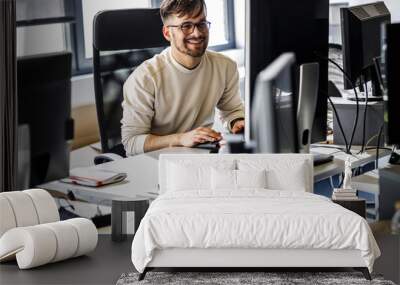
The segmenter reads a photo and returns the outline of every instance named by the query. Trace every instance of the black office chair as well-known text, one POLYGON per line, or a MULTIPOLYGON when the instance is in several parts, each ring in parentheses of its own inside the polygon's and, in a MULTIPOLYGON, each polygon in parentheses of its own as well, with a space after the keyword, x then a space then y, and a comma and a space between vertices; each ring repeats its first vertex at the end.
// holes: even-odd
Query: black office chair
MULTIPOLYGON (((122 109, 121 105, 123 98, 122 89, 125 81, 134 69, 144 61, 158 53, 169 44, 164 38, 162 34, 162 23, 158 9, 137 9, 115 10, 102 11, 96 14, 93 21, 93 58, 94 80, 95 95, 102 150, 103 153, 112 153, 125 157, 125 151, 121 142, 121 129, 122 109), (109 51, 118 52, 111 54, 101 55, 101 52, 111 52, 109 51)), ((95 164, 107 161, 107 156, 103 155, 95 159, 95 164)))

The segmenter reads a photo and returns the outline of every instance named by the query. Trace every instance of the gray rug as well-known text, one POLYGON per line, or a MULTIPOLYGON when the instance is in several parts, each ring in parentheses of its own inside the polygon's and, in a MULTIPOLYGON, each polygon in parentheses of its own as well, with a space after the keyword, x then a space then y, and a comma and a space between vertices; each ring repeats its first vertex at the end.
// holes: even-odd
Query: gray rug
POLYGON ((385 280, 380 276, 376 276, 372 275, 373 281, 366 280, 361 273, 357 272, 269 272, 179 272, 148 272, 144 280, 138 281, 138 273, 133 273, 123 274, 117 282, 117 285, 126 285, 141 284, 139 285, 154 284, 160 285, 167 284, 177 285, 196 284, 213 284, 231 285, 235 284, 239 285, 252 284, 285 284, 289 285, 300 284, 317 284, 338 285, 357 284, 392 285, 396 285, 393 282, 385 280))

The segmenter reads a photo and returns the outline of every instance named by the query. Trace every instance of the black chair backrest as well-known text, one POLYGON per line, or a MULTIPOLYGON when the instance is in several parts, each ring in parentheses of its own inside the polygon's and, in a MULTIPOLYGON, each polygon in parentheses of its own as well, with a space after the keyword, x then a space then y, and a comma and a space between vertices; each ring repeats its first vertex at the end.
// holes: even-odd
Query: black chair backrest
POLYGON ((121 142, 121 129, 122 109, 121 105, 123 98, 122 88, 125 81, 132 71, 145 60, 150 58, 161 51, 165 47, 169 45, 162 35, 162 28, 163 24, 160 17, 159 9, 137 9, 115 10, 102 11, 96 14, 93 21, 93 61, 94 81, 96 104, 102 148, 102 152, 112 152, 122 155, 126 155, 121 142), (101 52, 109 51, 121 51, 110 55, 101 55, 101 52))

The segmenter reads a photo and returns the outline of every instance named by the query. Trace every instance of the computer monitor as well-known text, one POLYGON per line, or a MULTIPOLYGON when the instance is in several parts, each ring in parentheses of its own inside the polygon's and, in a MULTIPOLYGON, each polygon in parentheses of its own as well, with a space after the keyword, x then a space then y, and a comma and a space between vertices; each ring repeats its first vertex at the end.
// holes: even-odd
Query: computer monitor
POLYGON ((255 80, 259 72, 267 66, 281 54, 287 52, 295 52, 296 60, 296 69, 295 80, 298 81, 299 75, 299 65, 306 63, 315 62, 319 63, 318 97, 312 132, 311 142, 322 141, 326 139, 327 123, 328 63, 323 57, 328 58, 329 24, 329 0, 310 0, 304 1, 282 0, 277 1, 261 0, 246 1, 246 22, 245 63, 246 67, 245 94, 246 119, 245 136, 246 141, 251 141, 251 108, 254 95, 255 80))
POLYGON ((293 77, 295 62, 295 55, 292 53, 285 53, 280 56, 266 68, 257 75, 253 103, 251 112, 252 116, 251 134, 254 139, 255 145, 254 153, 295 153, 299 152, 297 124, 296 123, 296 105, 295 100, 296 94, 293 77))
POLYGON ((73 139, 73 122, 71 118, 71 53, 67 52, 53 53, 22 57, 17 59, 18 112, 18 124, 27 130, 27 134, 23 134, 20 136, 29 138, 30 168, 30 187, 49 181, 65 177, 69 175, 69 149, 68 140, 73 139))
POLYGON ((400 29, 400 23, 390 24, 385 25, 383 39, 383 53, 382 57, 384 60, 384 84, 386 88, 385 105, 385 115, 384 119, 386 127, 387 143, 391 145, 400 145, 400 103, 400 29))
POLYGON ((351 89, 358 86, 363 91, 365 82, 372 81, 372 94, 368 94, 377 97, 382 96, 379 86, 379 82, 374 64, 374 58, 381 56, 381 27, 383 23, 390 23, 391 16, 389 11, 383 2, 378 2, 351 7, 341 8, 342 47, 343 49, 343 66, 344 70, 348 75, 351 83, 344 76, 344 85, 345 89, 351 89))
POLYGON ((310 153, 310 146, 312 135, 312 128, 315 115, 318 97, 319 67, 318 63, 308 63, 300 65, 300 76, 298 92, 297 121, 299 141, 300 152, 305 153, 310 153))

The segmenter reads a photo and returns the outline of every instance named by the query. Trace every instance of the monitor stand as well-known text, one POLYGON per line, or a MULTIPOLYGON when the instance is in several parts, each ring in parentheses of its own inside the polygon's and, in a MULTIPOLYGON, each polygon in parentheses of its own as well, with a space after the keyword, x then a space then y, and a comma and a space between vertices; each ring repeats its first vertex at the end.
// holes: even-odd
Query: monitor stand
MULTIPOLYGON (((380 79, 380 75, 378 75, 376 70, 371 71, 371 89, 368 89, 368 94, 369 94, 368 98, 368 102, 376 102, 383 101, 383 97, 381 84, 379 82, 383 81, 377 78, 379 77, 380 79)), ((359 102, 365 102, 366 100, 364 85, 360 84, 359 88, 358 99, 359 102)), ((357 101, 357 98, 353 95, 349 96, 347 99, 353 101, 357 101)))

